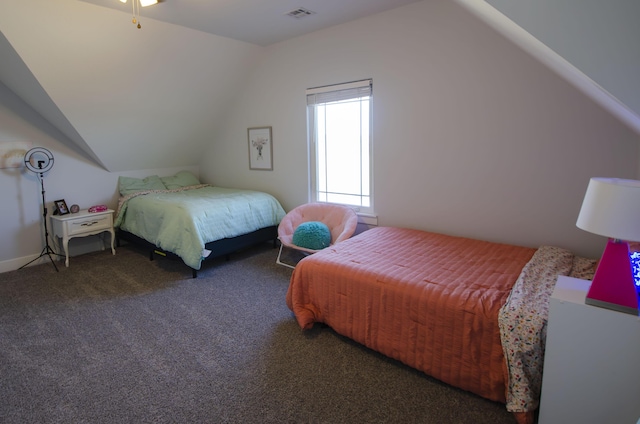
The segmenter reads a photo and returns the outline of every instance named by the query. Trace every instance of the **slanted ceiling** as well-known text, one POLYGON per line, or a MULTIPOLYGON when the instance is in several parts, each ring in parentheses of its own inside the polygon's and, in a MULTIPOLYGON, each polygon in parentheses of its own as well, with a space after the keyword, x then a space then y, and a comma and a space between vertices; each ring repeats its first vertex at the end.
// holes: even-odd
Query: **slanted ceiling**
POLYGON ((120 12, 73 0, 54 1, 42 0, 3 0, 0 4, 0 80, 76 144, 78 150, 109 171, 120 171, 198 165, 201 153, 215 138, 215 133, 237 91, 251 70, 251 63, 260 59, 261 48, 256 45, 160 22, 145 26, 142 31, 132 27, 130 17, 120 12))
POLYGON ((640 115, 640 27, 637 22, 640 16, 640 1, 618 0, 609 0, 605 2, 598 0, 485 0, 491 5, 591 78, 596 83, 603 87, 623 104, 640 115))
MULTIPOLYGON (((116 172, 143 169, 197 165, 202 152, 216 139, 216 133, 252 69, 265 53, 265 47, 251 42, 219 35, 172 22, 146 19, 143 8, 143 30, 137 30, 131 25, 130 14, 118 8, 96 6, 97 0, 1 0, 0 5, 0 80, 62 133, 75 150, 107 170, 116 172)), ((593 70, 592 78, 622 104, 636 122, 640 122, 640 50, 632 48, 611 57, 611 46, 630 46, 624 40, 638 38, 640 28, 627 19, 599 18, 603 7, 596 0, 515 0, 511 2, 489 1, 549 46, 587 74, 593 70), (567 8, 579 11, 585 24, 566 25, 566 20, 576 15, 567 8), (595 41, 604 32, 608 38, 601 43, 595 41), (565 35, 563 28, 570 28, 572 32, 565 35), (545 11, 553 11, 552 20, 545 11), (617 43, 615 34, 624 39, 617 43)), ((323 3, 308 2, 310 10, 323 3)), ((229 32, 243 26, 228 24, 229 32)), ((292 3, 291 10, 308 5, 292 3)), ((462 3, 475 4, 475 0, 457 0, 462 3)), ((398 0, 398 6, 411 1, 398 0)))

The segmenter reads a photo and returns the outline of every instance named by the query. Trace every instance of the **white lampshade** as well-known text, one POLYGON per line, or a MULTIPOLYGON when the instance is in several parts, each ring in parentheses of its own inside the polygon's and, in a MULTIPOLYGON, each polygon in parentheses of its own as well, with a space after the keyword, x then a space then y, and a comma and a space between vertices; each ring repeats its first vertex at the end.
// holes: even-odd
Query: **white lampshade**
POLYGON ((591 178, 586 192, 576 225, 586 231, 610 238, 636 242, 640 241, 640 181, 614 178, 591 178))

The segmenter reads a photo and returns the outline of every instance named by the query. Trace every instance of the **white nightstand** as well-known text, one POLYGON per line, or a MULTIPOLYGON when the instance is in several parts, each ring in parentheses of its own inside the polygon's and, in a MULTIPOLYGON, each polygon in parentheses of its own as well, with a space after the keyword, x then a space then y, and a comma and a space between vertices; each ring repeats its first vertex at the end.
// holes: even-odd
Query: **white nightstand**
POLYGON ((539 424, 572 423, 624 423, 635 424, 640 417, 640 317, 584 304, 590 281, 561 276, 558 280, 550 302, 539 420, 539 424))
POLYGON ((108 232, 111 234, 111 250, 115 256, 115 250, 114 246, 115 234, 113 224, 113 216, 114 210, 108 208, 107 211, 91 213, 86 209, 74 214, 58 215, 52 215, 51 218, 54 236, 59 237, 62 241, 65 254, 65 265, 69 267, 68 243, 71 238, 78 237, 83 237, 108 232))

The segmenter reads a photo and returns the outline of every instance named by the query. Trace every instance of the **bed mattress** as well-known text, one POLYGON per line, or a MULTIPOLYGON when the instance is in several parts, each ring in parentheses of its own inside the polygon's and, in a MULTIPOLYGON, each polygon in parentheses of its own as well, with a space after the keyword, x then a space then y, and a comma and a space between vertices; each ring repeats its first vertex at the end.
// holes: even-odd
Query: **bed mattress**
POLYGON ((277 226, 285 213, 279 202, 271 195, 263 192, 225 188, 206 185, 200 185, 170 190, 151 190, 134 193, 121 198, 115 223, 116 227, 148 241, 163 250, 178 255, 187 265, 196 270, 200 269, 202 260, 209 254, 205 248, 207 243, 250 233, 263 228, 277 226))
POLYGON ((498 322, 498 315, 521 271, 534 254, 536 249, 462 238, 408 229, 383 227, 366 231, 358 236, 303 259, 294 270, 286 300, 301 327, 307 329, 315 322, 323 322, 341 334, 445 382, 493 400, 505 402, 506 370, 498 322))

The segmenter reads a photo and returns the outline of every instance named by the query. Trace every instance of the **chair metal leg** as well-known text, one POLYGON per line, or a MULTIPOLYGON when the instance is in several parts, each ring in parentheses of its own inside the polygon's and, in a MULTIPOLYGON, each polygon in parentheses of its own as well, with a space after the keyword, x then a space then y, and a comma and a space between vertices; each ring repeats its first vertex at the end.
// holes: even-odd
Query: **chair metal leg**
POLYGON ((292 269, 295 269, 295 266, 290 265, 285 263, 280 260, 282 251, 284 246, 281 242, 280 247, 280 248, 276 261, 276 263, 292 269))

